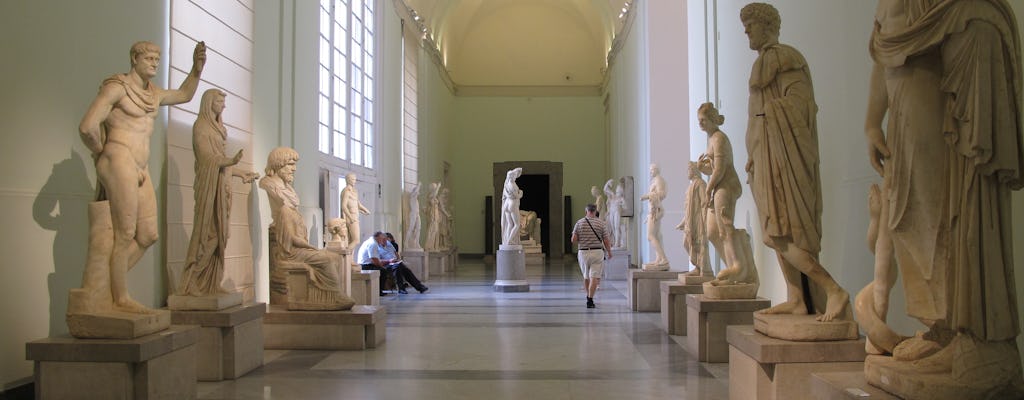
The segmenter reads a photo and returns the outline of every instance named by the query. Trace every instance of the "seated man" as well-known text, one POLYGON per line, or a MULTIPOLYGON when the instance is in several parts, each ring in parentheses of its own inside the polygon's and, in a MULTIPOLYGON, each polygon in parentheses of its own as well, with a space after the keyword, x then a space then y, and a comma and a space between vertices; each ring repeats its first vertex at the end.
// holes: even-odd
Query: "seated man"
POLYGON ((425 292, 429 289, 422 284, 408 268, 400 262, 395 251, 389 244, 385 233, 378 231, 360 245, 357 261, 361 266, 363 270, 377 270, 381 271, 380 285, 381 289, 380 295, 384 296, 383 288, 385 283, 386 277, 385 273, 390 273, 394 278, 400 293, 405 294, 406 281, 421 293, 425 292))

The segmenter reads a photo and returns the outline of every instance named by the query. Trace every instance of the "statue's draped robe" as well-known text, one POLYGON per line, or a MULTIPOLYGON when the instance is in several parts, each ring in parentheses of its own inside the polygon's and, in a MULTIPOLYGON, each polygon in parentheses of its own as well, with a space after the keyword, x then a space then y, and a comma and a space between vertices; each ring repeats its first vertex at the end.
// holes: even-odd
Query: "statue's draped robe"
POLYGON ((692 179, 686 193, 685 202, 685 213, 682 225, 684 235, 683 246, 689 255, 690 263, 700 270, 705 271, 710 270, 710 262, 708 248, 708 237, 706 231, 706 209, 703 205, 705 198, 706 184, 703 179, 699 178, 692 179))
POLYGON ((951 328, 970 333, 983 340, 1007 340, 1019 334, 1013 268, 1010 217, 1010 190, 1021 188, 1022 155, 1019 104, 1021 93, 1021 60, 1015 20, 1008 4, 1002 0, 904 0, 906 29, 883 33, 877 23, 870 42, 870 52, 875 61, 886 68, 886 82, 890 100, 887 142, 893 154, 885 169, 890 211, 887 225, 892 231, 908 301, 908 314, 921 319, 946 321, 951 328))
POLYGON ((220 281, 223 277, 225 250, 228 238, 229 218, 231 203, 231 182, 232 170, 230 166, 220 166, 231 159, 224 152, 227 133, 225 128, 210 109, 202 109, 193 129, 193 147, 195 155, 194 208, 194 222, 186 259, 186 263, 178 293, 182 295, 198 296, 215 294, 221 291, 220 281))

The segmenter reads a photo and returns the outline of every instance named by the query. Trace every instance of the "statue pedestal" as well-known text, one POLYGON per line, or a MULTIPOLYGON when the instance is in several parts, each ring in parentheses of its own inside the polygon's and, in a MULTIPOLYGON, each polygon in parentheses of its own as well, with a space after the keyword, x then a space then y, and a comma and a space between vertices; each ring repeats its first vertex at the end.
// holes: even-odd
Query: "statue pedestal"
POLYGON ((704 276, 693 275, 689 275, 686 273, 682 273, 678 275, 678 282, 689 285, 700 285, 704 283, 715 279, 715 277, 712 273, 704 276))
POLYGON ((339 276, 343 285, 347 287, 343 292, 325 291, 310 283, 309 273, 304 269, 290 269, 287 275, 287 309, 292 310, 310 310, 314 311, 325 310, 348 310, 355 304, 354 300, 345 293, 351 293, 351 271, 347 271, 343 276, 339 276))
POLYGON ((418 249, 416 250, 408 250, 402 251, 401 256, 404 263, 420 281, 428 281, 430 273, 429 264, 429 254, 424 250, 418 249))
POLYGON ((367 305, 376 306, 380 304, 380 271, 374 270, 361 270, 359 271, 353 271, 351 275, 352 283, 352 297, 357 305, 367 305))
POLYGON ((351 310, 337 311, 290 311, 279 305, 271 305, 263 319, 264 339, 264 348, 269 349, 345 350, 362 350, 376 347, 385 341, 386 308, 382 306, 356 305, 351 310))
POLYGON ((654 264, 646 263, 641 266, 642 271, 657 272, 662 271, 666 271, 670 270, 670 266, 668 263, 662 264, 654 264))
POLYGON ((428 266, 429 268, 429 274, 443 274, 452 270, 450 263, 449 249, 442 249, 440 250, 426 252, 429 256, 428 266))
POLYGON ((753 321, 753 312, 770 307, 771 303, 767 298, 747 299, 709 299, 701 294, 691 294, 686 296, 688 309, 686 349, 700 361, 705 362, 729 362, 729 347, 726 337, 726 327, 733 325, 751 325, 753 321))
POLYGON ((496 258, 496 280, 494 284, 494 290, 497 292, 529 292, 529 284, 526 279, 526 269, 525 254, 521 246, 515 245, 500 245, 496 258))
POLYGON ((196 370, 197 344, 200 328, 193 326, 172 326, 162 332, 133 339, 112 339, 100 340, 63 337, 41 339, 25 344, 26 359, 34 361, 35 398, 43 400, 52 399, 196 399, 196 370))
POLYGON ((179 310, 184 311, 213 311, 222 310, 243 304, 243 296, 241 292, 232 292, 223 294, 200 296, 172 295, 168 297, 168 309, 175 311, 179 310))
POLYGON ((457 270, 459 262, 458 261, 458 247, 453 245, 449 250, 449 263, 450 271, 454 271, 457 270))
POLYGON ((827 322, 816 321, 816 315, 774 314, 767 314, 755 313, 754 318, 754 329, 762 334, 773 338, 792 341, 821 341, 856 340, 859 336, 857 324, 851 320, 835 320, 827 322))
POLYGON ((819 342, 803 342, 783 340, 766 336, 756 331, 751 325, 728 326, 726 335, 729 346, 729 399, 809 399, 825 398, 832 399, 837 397, 816 397, 809 389, 813 380, 810 374, 824 372, 862 372, 865 355, 863 339, 819 342))
POLYGON ((531 239, 521 241, 521 245, 525 254, 525 263, 532 265, 544 264, 546 256, 543 252, 542 245, 531 239))
POLYGON ((678 282, 666 281, 660 281, 661 305, 661 314, 663 327, 669 335, 679 335, 683 336, 687 335, 687 314, 686 295, 691 294, 701 294, 703 291, 703 285, 686 285, 678 282))
POLYGON ((851 400, 875 399, 880 400, 898 400, 899 398, 869 384, 862 370, 854 372, 816 372, 811 374, 811 389, 812 399, 851 400))
POLYGON ((352 292, 350 284, 349 285, 350 276, 360 270, 362 269, 358 264, 354 264, 355 260, 352 249, 347 247, 342 247, 342 244, 338 242, 328 242, 325 248, 330 251, 340 255, 341 259, 340 265, 338 266, 337 275, 343 284, 342 291, 350 296, 352 292))
POLYGON ((614 280, 626 280, 628 276, 628 271, 631 264, 631 254, 627 248, 614 248, 611 250, 612 254, 612 258, 604 261, 605 279, 614 280))
POLYGON ((252 303, 216 311, 183 311, 175 310, 171 312, 172 323, 176 325, 200 325, 196 350, 196 361, 195 365, 197 379, 201 381, 218 381, 238 378, 263 364, 263 341, 262 318, 266 311, 266 303, 252 303))
POLYGON ((642 312, 656 312, 660 311, 661 302, 660 295, 660 281, 676 281, 679 273, 666 271, 646 271, 634 269, 630 269, 627 274, 628 284, 627 289, 630 307, 631 310, 642 312))

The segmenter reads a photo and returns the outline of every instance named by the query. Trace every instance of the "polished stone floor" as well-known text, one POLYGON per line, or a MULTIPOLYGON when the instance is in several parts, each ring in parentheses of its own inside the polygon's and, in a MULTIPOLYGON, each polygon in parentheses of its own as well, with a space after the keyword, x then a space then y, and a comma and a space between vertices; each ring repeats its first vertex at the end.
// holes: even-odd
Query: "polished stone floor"
POLYGON ((528 267, 527 274, 531 287, 529 293, 495 293, 492 288, 495 267, 480 260, 463 258, 457 272, 430 276, 428 293, 385 296, 381 302, 388 307, 387 340, 380 348, 364 351, 266 351, 264 366, 237 380, 199 384, 199 399, 580 399, 727 399, 727 364, 698 363, 682 346, 684 337, 668 336, 660 326, 660 313, 632 313, 626 304, 625 281, 604 281, 596 297, 597 309, 585 309, 585 297, 575 259, 528 267))

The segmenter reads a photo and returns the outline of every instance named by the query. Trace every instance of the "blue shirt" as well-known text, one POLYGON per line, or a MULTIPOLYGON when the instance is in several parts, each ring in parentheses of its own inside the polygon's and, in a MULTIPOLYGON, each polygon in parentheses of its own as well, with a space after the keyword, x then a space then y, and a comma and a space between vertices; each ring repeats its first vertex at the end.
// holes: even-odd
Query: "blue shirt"
POLYGON ((383 260, 393 260, 398 258, 394 248, 390 243, 391 242, 387 242, 382 246, 378 245, 379 249, 380 259, 383 260))
POLYGON ((382 257, 381 250, 381 246, 376 242, 374 237, 367 238, 360 246, 357 255, 357 263, 361 265, 372 264, 372 258, 377 258, 381 260, 389 259, 386 257, 382 257))

